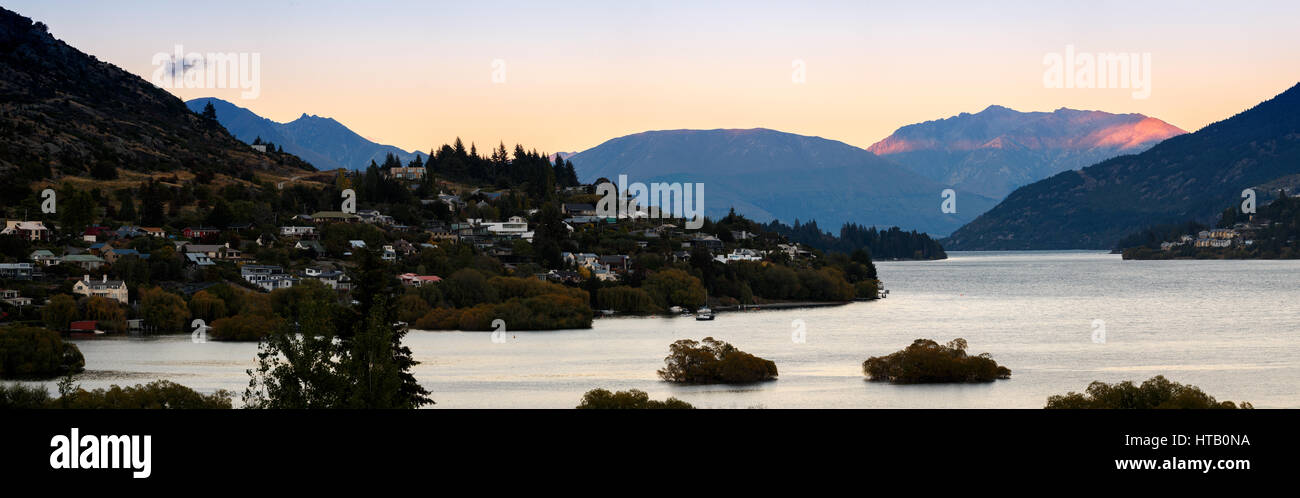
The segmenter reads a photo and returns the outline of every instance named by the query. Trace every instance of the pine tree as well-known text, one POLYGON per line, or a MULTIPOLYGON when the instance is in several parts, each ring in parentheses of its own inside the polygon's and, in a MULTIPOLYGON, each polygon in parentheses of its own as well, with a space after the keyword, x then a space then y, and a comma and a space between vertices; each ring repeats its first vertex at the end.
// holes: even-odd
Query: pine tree
POLYGON ((217 116, 215 108, 210 100, 208 101, 202 111, 201 116, 205 119, 211 121, 217 121, 217 116))

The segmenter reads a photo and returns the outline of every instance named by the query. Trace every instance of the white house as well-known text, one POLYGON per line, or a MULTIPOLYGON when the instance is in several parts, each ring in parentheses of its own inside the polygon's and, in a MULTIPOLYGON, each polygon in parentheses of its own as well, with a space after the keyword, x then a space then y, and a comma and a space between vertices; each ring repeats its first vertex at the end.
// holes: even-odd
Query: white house
POLYGON ((79 280, 73 287, 73 293, 90 297, 93 296, 103 297, 115 300, 123 304, 128 304, 128 289, 126 283, 120 280, 108 280, 106 275, 99 281, 92 280, 89 275, 84 275, 82 280, 79 280))
POLYGON ((315 227, 311 226, 284 226, 280 228, 280 235, 290 237, 298 237, 314 235, 315 233, 315 227))
POLYGON ((528 230, 528 223, 524 218, 517 216, 512 216, 506 221, 502 221, 482 222, 481 224, 487 228, 489 232, 495 235, 501 236, 522 238, 531 243, 534 235, 534 232, 528 230))
POLYGON ((56 256, 51 251, 42 249, 32 252, 29 259, 34 263, 46 266, 52 266, 59 263, 60 259, 56 256))

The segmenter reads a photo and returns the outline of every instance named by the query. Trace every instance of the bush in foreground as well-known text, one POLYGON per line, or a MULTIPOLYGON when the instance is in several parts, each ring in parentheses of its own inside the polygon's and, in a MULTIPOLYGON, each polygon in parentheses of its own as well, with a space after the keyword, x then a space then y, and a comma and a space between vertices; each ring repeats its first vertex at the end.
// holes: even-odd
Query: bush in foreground
POLYGON ((114 385, 107 389, 97 389, 89 391, 77 389, 54 403, 75 409, 230 409, 232 405, 232 393, 223 389, 209 395, 202 394, 188 387, 166 380, 157 380, 147 384, 124 387, 114 385))
POLYGON ((1010 378, 1011 372, 1008 368, 1000 366, 985 353, 973 357, 966 353, 967 344, 965 340, 958 338, 943 346, 930 339, 918 339, 905 349, 883 357, 872 357, 863 362, 863 373, 873 381, 884 381, 896 383, 943 383, 986 382, 1010 378))
POLYGON ((89 391, 72 386, 70 377, 66 389, 62 383, 59 391, 67 393, 55 399, 44 387, 18 385, 0 385, 0 409, 43 409, 47 408, 94 409, 231 409, 232 394, 225 390, 219 390, 210 395, 204 395, 188 387, 165 380, 159 380, 146 384, 124 387, 114 385, 107 389, 97 389, 89 391))
POLYGON ((1096 381, 1088 386, 1085 394, 1070 392, 1065 395, 1055 395, 1049 397, 1045 408, 1050 409, 1219 409, 1254 408, 1248 401, 1238 405, 1230 401, 1219 402, 1196 386, 1179 384, 1158 375, 1136 386, 1131 380, 1113 384, 1096 381))
POLYGON ((17 384, 5 385, 0 383, 0 409, 32 409, 45 408, 50 404, 52 399, 48 391, 44 387, 28 386, 17 384))
POLYGON ((658 371, 658 375, 665 381, 681 383, 745 383, 772 380, 776 378, 778 373, 775 363, 742 351, 725 342, 708 337, 699 342, 685 339, 674 342, 670 347, 670 354, 665 359, 666 367, 658 371))
POLYGON ((605 389, 592 389, 584 394, 582 401, 576 408, 581 409, 694 409, 692 405, 684 401, 671 397, 664 401, 652 400, 646 392, 636 389, 625 391, 611 392, 605 389))

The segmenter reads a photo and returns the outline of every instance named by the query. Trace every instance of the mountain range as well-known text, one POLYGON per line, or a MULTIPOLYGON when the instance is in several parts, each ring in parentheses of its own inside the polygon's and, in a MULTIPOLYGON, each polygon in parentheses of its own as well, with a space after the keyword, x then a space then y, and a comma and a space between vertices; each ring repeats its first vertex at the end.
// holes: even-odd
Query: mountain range
POLYGON ((394 146, 380 144, 363 137, 332 118, 303 114, 292 122, 280 123, 260 116, 250 110, 221 99, 213 98, 199 98, 185 102, 189 109, 199 113, 209 102, 213 104, 219 122, 239 140, 249 143, 260 137, 309 162, 321 170, 343 169, 356 170, 364 169, 373 161, 382 164, 388 154, 394 154, 406 164, 418 156, 423 162, 428 156, 422 152, 408 152, 394 146))
POLYGON ((0 137, 0 174, 5 195, 34 181, 69 176, 94 176, 100 179, 115 178, 120 168, 144 172, 185 170, 246 177, 255 171, 301 172, 310 166, 293 156, 259 153, 235 139, 222 127, 191 112, 180 99, 133 74, 80 51, 51 36, 46 25, 0 7, 0 137))
POLYGON ((1066 171, 1015 190, 994 208, 946 238, 944 248, 962 250, 1059 249, 1110 249, 1123 236, 1152 225, 1193 221, 1208 222, 1225 208, 1241 202, 1243 189, 1256 188, 1258 197, 1265 198, 1272 194, 1266 189, 1295 184, 1300 171, 1300 85, 1296 85, 1275 97, 1241 113, 1191 133, 1170 138, 1141 153, 1113 158, 1079 170, 1066 171))
POLYGON ((589 182, 601 177, 617 181, 619 175, 626 174, 630 182, 697 182, 705 184, 705 214, 716 219, 732 209, 758 221, 817 220, 824 227, 838 227, 847 221, 872 226, 901 226, 933 234, 947 234, 992 206, 996 200, 976 194, 958 191, 957 213, 941 213, 943 185, 903 168, 866 150, 837 141, 764 129, 718 129, 651 131, 612 139, 568 158, 574 165, 583 181, 589 182))
POLYGON ((1022 112, 994 105, 974 114, 964 113, 952 117, 904 126, 886 138, 868 147, 869 151, 898 163, 921 175, 948 186, 1000 199, 1016 188, 1067 170, 1078 169, 1119 155, 1139 153, 1168 138, 1187 132, 1158 119, 1138 114, 1117 114, 1061 108, 1052 112, 1022 112))

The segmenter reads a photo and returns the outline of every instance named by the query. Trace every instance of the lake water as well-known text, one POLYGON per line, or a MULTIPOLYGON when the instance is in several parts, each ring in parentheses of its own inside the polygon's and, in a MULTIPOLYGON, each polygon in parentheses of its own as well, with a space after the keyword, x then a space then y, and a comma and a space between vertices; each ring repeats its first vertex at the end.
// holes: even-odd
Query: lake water
MULTIPOLYGON (((1048 395, 1083 390, 1090 381, 1143 380, 1158 374, 1201 387, 1221 400, 1252 401, 1257 408, 1300 406, 1300 261, 1123 261, 1116 255, 1094 252, 956 252, 944 261, 876 263, 890 295, 887 299, 827 308, 723 313, 710 323, 686 318, 598 318, 592 330, 509 332, 506 343, 492 343, 489 332, 410 332, 406 340, 420 363, 414 373, 442 408, 572 408, 589 388, 641 389, 660 399, 671 395, 706 408, 1042 408, 1048 395), (986 352, 1013 371, 1012 379, 972 385, 892 385, 864 381, 860 365, 867 357, 892 353, 922 337, 944 342, 957 337, 966 338, 971 353, 986 352), (739 386, 672 386, 657 379, 671 341, 715 337, 778 364, 779 381, 739 386), (791 340, 801 320, 806 342, 791 340), (1093 341, 1104 326, 1104 342, 1093 341)), ((84 388, 141 383, 162 377, 207 392, 223 387, 242 394, 257 349, 254 343, 192 343, 188 336, 76 340, 86 358, 88 372, 79 380, 84 388)))

